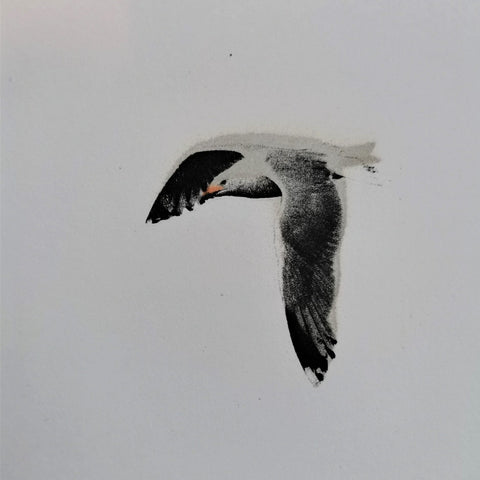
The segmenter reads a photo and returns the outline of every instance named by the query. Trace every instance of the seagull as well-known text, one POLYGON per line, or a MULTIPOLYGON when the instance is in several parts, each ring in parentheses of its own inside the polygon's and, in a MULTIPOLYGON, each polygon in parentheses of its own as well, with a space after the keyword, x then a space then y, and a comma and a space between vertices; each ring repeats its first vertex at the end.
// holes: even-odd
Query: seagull
POLYGON ((310 381, 316 386, 323 380, 331 360, 335 358, 336 331, 335 302, 338 289, 339 271, 338 252, 345 226, 346 171, 349 167, 362 166, 370 172, 378 159, 372 155, 374 143, 343 147, 336 146, 313 139, 262 134, 223 136, 198 144, 187 152, 156 198, 147 218, 147 222, 156 223, 182 214, 185 209, 190 210, 210 199, 228 196, 255 198, 281 197, 278 221, 282 290, 286 319, 293 346, 300 363, 310 381))

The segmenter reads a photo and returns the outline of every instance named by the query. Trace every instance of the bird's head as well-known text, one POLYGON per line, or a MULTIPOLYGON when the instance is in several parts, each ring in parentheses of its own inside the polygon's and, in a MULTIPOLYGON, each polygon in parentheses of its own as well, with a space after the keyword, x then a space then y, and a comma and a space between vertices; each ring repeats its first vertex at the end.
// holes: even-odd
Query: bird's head
POLYGON ((211 198, 223 196, 234 196, 252 198, 263 198, 280 196, 281 192, 277 185, 267 177, 261 176, 254 178, 245 178, 239 177, 215 179, 207 188, 205 192, 201 195, 200 204, 211 198))

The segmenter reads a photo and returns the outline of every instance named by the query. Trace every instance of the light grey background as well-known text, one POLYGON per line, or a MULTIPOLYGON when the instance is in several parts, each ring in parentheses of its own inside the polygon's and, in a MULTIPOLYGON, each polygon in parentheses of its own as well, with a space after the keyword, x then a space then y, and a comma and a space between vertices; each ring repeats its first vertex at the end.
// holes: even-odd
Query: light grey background
POLYGON ((2 106, 2 356, 2 478, 6 480, 103 479, 470 479, 479 478, 479 412, 478 207, 480 79, 479 73, 480 11, 476 1, 301 2, 271 1, 41 1, 3 1, 2 106), (152 202, 181 153, 196 142, 219 134, 251 131, 311 136, 340 144, 377 140, 381 187, 354 178, 348 183, 349 204, 347 229, 342 249, 342 278, 339 302, 339 344, 326 381, 316 390, 307 381, 294 354, 283 315, 273 237, 276 200, 222 199, 158 226, 143 224, 152 202))

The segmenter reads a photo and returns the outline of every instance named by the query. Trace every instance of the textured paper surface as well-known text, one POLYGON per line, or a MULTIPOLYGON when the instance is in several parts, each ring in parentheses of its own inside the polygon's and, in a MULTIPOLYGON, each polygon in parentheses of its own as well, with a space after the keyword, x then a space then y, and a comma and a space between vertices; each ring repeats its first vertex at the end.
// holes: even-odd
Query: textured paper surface
POLYGON ((5 1, 2 7, 2 479, 168 479, 322 478, 469 479, 478 477, 479 422, 478 345, 478 213, 479 10, 476 2, 139 2, 70 2, 55 0, 47 2, 5 1), (297 364, 284 319, 273 242, 275 199, 252 201, 225 197, 155 228, 143 223, 151 203, 183 153, 198 141, 235 132, 260 132, 311 137, 341 145, 375 141, 381 187, 357 177, 347 182, 348 220, 342 247, 342 276, 338 302, 338 346, 326 380, 314 390, 297 364))

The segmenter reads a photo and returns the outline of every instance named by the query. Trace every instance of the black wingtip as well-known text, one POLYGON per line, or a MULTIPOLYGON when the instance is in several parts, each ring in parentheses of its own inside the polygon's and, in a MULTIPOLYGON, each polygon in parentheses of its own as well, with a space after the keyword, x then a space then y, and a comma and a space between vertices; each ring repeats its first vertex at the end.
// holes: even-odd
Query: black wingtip
MULTIPOLYGON (((314 386, 323 381, 329 367, 328 356, 333 359, 335 355, 332 349, 326 344, 322 345, 326 352, 321 352, 311 336, 306 333, 302 327, 301 324, 294 311, 287 307, 285 310, 290 334, 294 348, 301 365, 310 380, 314 386)), ((333 345, 336 341, 332 339, 328 341, 333 345)))
POLYGON ((156 224, 162 220, 164 220, 170 218, 170 217, 175 215, 176 214, 164 215, 158 215, 158 214, 154 216, 155 215, 150 214, 147 218, 145 222, 146 223, 156 224))
POLYGON ((160 218, 152 216, 152 212, 150 212, 145 221, 145 223, 150 223, 154 224, 159 222, 160 220, 160 218))
POLYGON ((163 220, 169 219, 173 216, 178 216, 181 212, 178 210, 170 211, 159 203, 157 200, 152 207, 147 217, 145 222, 155 224, 163 220))

